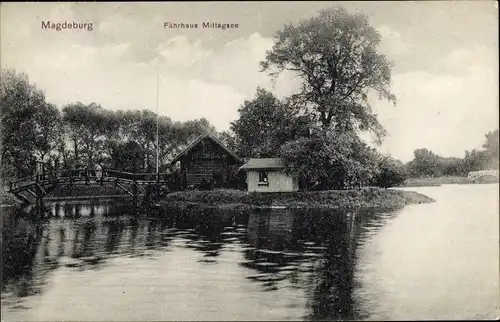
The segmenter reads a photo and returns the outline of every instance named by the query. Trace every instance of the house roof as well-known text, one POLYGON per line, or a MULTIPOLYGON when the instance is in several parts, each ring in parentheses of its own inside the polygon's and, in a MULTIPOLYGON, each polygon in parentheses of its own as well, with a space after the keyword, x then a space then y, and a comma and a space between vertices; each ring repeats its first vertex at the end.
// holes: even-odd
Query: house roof
POLYGON ((211 133, 207 133, 199 136, 172 160, 171 163, 172 165, 178 161, 199 143, 204 139, 207 138, 213 141, 229 154, 236 159, 236 160, 241 161, 240 157, 239 157, 222 143, 220 140, 211 133))
POLYGON ((285 167, 283 159, 279 158, 250 158, 247 163, 240 167, 240 170, 245 169, 245 170, 254 169, 278 169, 283 168, 285 167))

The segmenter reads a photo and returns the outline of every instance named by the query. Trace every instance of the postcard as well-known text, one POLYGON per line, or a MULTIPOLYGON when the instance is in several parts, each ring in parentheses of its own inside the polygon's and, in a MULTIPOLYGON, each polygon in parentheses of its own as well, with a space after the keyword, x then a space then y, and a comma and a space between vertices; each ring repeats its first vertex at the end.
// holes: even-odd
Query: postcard
POLYGON ((0 4, 1 30, 0 147, 2 270, 1 321, 372 320, 451 320, 496 319, 500 318, 498 1, 299 1, 295 2, 9 2, 0 4))

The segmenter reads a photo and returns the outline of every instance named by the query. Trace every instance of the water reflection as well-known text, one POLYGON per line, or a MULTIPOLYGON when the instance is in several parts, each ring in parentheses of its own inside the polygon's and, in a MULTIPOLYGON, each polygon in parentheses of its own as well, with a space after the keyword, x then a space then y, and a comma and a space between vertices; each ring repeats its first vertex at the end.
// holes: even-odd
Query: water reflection
POLYGON ((249 211, 223 211, 215 209, 186 209, 164 208, 148 214, 130 215, 128 205, 113 203, 56 203, 49 205, 54 217, 43 221, 33 221, 25 211, 17 210, 2 217, 2 312, 14 319, 44 319, 35 313, 45 308, 50 319, 81 320, 84 315, 87 319, 158 320, 201 319, 313 319, 345 320, 371 318, 374 309, 362 295, 367 285, 359 275, 359 257, 367 254, 359 252, 360 247, 366 247, 379 232, 390 228, 403 210, 368 210, 361 212, 315 211, 295 209, 261 209, 249 211), (78 288, 78 301, 89 301, 100 294, 102 298, 92 305, 113 301, 113 308, 102 307, 105 315, 92 315, 93 309, 82 304, 74 308, 66 297, 76 290, 70 287, 78 288), (60 306, 50 304, 50 299, 37 301, 35 295, 42 297, 60 293, 60 306), (60 279, 66 280, 65 289, 53 289, 49 285, 60 279), (131 298, 127 301, 110 292, 117 288, 131 298), (207 301, 188 308, 189 303, 197 303, 197 293, 207 301), (100 286, 103 280, 117 281, 109 287, 100 286), (137 304, 137 310, 129 311, 129 300, 137 304), (167 311, 164 306, 166 299, 171 306, 167 311), (148 315, 139 309, 143 303, 148 315))
POLYGON ((168 252, 170 247, 179 247, 204 254, 197 262, 205 264, 217 264, 223 252, 238 252, 243 255, 242 260, 235 264, 246 268, 249 273, 242 277, 249 282, 258 283, 263 291, 275 291, 282 287, 304 290, 309 296, 309 318, 335 318, 344 319, 353 317, 351 300, 353 253, 352 217, 346 217, 342 213, 324 212, 309 213, 304 211, 292 210, 221 211, 213 209, 165 209, 154 217, 132 217, 114 216, 123 212, 124 206, 109 204, 54 203, 50 208, 55 217, 43 222, 30 221, 26 216, 8 216, 9 220, 4 226, 4 270, 2 292, 20 298, 35 294, 35 280, 38 285, 45 284, 49 272, 63 267, 78 270, 93 270, 105 267, 109 259, 115 257, 152 257, 155 251, 168 252), (287 284, 279 283, 288 280, 287 284))
MULTIPOLYGON (((43 225, 40 223, 33 223, 26 219, 20 216, 19 210, 15 210, 10 216, 5 213, 2 216, 2 295, 8 284, 12 285, 10 290, 18 297, 22 297, 32 295, 38 290, 35 280, 34 275, 38 274, 34 265, 35 259, 40 254, 39 246, 43 237, 43 225)), ((6 212, 8 210, 1 210, 6 212)))

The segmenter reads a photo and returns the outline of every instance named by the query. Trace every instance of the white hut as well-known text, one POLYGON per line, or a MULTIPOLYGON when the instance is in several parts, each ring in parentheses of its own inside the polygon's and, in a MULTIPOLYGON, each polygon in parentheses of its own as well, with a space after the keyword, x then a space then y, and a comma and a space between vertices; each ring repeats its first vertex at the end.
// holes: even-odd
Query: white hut
POLYGON ((284 171, 284 161, 280 158, 252 158, 239 169, 247 171, 247 190, 253 192, 286 192, 297 191, 299 187, 298 181, 298 177, 286 174, 284 171))

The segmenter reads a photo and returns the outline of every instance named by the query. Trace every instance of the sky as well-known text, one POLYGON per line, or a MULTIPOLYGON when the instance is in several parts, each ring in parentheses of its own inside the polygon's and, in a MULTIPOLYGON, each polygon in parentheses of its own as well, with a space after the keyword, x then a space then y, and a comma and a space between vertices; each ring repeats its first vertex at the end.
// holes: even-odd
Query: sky
POLYGON ((412 160, 415 148, 427 148, 444 157, 463 157, 465 150, 481 148, 487 132, 498 128, 499 117, 498 64, 498 5, 497 1, 383 2, 308 2, 269 2, 83 3, 2 3, 0 8, 1 20, 0 65, 29 75, 30 81, 45 92, 46 99, 61 108, 66 104, 79 101, 86 103, 95 102, 110 110, 145 109, 156 111, 157 67, 160 71, 158 112, 178 122, 204 117, 221 130, 226 130, 239 115, 238 109, 244 101, 252 98, 258 86, 269 89, 281 99, 297 90, 300 81, 291 73, 283 73, 274 85, 268 75, 259 71, 259 63, 272 46, 275 33, 285 25, 315 16, 320 9, 343 5, 349 12, 363 12, 381 35, 380 51, 394 63, 391 88, 397 98, 397 105, 374 98, 371 103, 388 135, 379 150, 404 161, 412 160), (64 30, 44 29, 41 22, 92 23, 92 28, 64 30), (203 22, 238 24, 238 28, 222 29, 200 28, 203 22), (164 22, 198 24, 198 29, 182 29, 164 28, 164 22))

